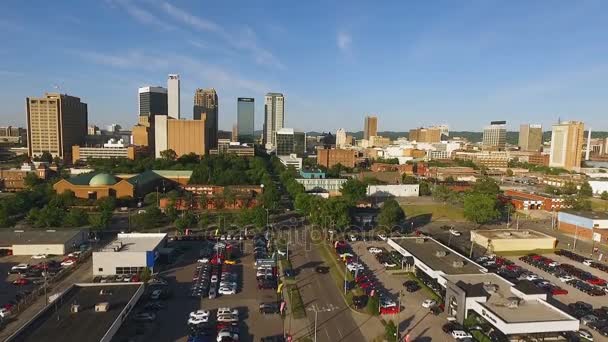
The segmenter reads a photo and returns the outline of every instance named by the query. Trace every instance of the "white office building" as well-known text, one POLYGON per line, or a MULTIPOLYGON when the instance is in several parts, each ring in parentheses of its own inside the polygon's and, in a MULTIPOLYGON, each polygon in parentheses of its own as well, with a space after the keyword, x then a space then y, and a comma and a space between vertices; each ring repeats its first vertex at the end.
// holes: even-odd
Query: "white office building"
POLYGON ((166 244, 167 233, 119 233, 117 238, 104 247, 101 251, 93 252, 93 275, 139 274, 144 268, 148 268, 151 272, 155 272, 158 260, 162 249, 166 244))
POLYGON ((346 133, 345 129, 341 128, 339 128, 336 132, 336 148, 340 149, 346 146, 346 133))
POLYGON ((275 146, 276 132, 284 127, 284 96, 280 93, 267 93, 265 97, 265 115, 263 139, 267 150, 272 150, 275 146))
POLYGON ((168 95, 167 99, 168 103, 168 115, 176 119, 180 119, 180 78, 178 74, 169 74, 167 83, 168 89, 168 95))

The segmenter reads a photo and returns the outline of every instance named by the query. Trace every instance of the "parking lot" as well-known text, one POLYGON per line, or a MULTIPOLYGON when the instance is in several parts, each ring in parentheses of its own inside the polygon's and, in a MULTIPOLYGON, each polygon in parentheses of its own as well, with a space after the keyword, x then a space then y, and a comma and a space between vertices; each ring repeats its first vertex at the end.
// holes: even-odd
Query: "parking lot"
MULTIPOLYGON (((231 267, 237 275, 238 292, 233 295, 220 295, 214 299, 204 298, 194 298, 190 296, 193 275, 196 269, 200 249, 204 246, 204 241, 181 241, 173 242, 171 247, 177 247, 185 251, 170 269, 162 273, 162 277, 167 280, 170 297, 162 301, 166 307, 156 311, 156 320, 148 323, 136 322, 131 318, 122 326, 114 341, 186 341, 190 331, 187 322, 190 312, 202 309, 211 311, 211 321, 215 321, 216 309, 222 307, 230 307, 239 311, 239 337, 241 341, 258 341, 263 337, 268 336, 281 335, 283 331, 283 321, 280 316, 275 314, 264 315, 259 312, 259 303, 264 302, 272 302, 277 300, 276 291, 272 290, 258 290, 253 257, 251 253, 250 241, 245 242, 244 254, 240 259, 238 264, 231 267)), ((149 300, 142 298, 134 312, 141 311, 149 300)))
POLYGON ((374 255, 368 252, 368 248, 373 246, 385 249, 391 251, 392 249, 386 242, 380 241, 372 242, 356 242, 352 243, 353 252, 358 256, 360 261, 365 264, 383 286, 397 302, 399 297, 399 292, 402 292, 401 299, 401 307, 402 311, 396 315, 383 315, 382 318, 386 320, 400 321, 399 329, 402 336, 410 335, 410 340, 415 340, 419 341, 432 340, 442 341, 451 339, 439 329, 446 322, 444 313, 437 316, 432 314, 428 308, 423 308, 421 303, 425 300, 430 298, 426 292, 422 289, 412 293, 406 292, 403 283, 410 279, 403 275, 392 275, 385 270, 385 267, 378 262, 374 255))

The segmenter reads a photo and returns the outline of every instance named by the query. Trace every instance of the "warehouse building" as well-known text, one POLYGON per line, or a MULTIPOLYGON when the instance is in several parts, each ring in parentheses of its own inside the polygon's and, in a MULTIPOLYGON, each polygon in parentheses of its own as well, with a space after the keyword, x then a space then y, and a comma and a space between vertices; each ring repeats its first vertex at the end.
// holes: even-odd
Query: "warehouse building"
POLYGON ((0 230, 0 249, 8 249, 12 250, 13 255, 33 255, 37 254, 58 255, 64 255, 78 248, 82 244, 88 241, 88 230, 81 230, 0 230))
POLYGON ((590 212, 567 210, 558 213, 558 229, 564 232, 575 236, 579 239, 591 240, 602 243, 608 243, 608 213, 604 212, 590 212))
POLYGON ((471 230, 471 241, 490 253, 510 251, 531 251, 541 249, 552 249, 556 247, 557 239, 551 236, 537 231, 531 230, 499 229, 501 230, 471 230))
POLYGON ((560 337, 559 333, 565 331, 579 331, 579 321, 547 302, 547 294, 528 281, 523 281, 513 284, 496 274, 488 273, 486 269, 450 248, 429 237, 388 238, 388 244, 405 257, 412 257, 417 278, 431 277, 442 287, 439 292, 443 298, 447 315, 463 325, 466 318, 473 313, 484 319, 495 328, 512 340, 520 340, 525 337, 530 338, 540 337, 549 339, 560 337))
POLYGON ((155 272, 162 249, 166 246, 167 237, 167 233, 119 233, 117 238, 104 247, 101 251, 93 252, 93 275, 97 275, 138 274, 146 267, 153 273, 155 272))
POLYGON ((54 342, 60 340, 64 342, 98 341, 103 342, 110 342, 145 291, 143 283, 118 283, 96 284, 90 283, 88 284, 75 284, 65 291, 61 293, 51 302, 56 305, 48 305, 33 318, 12 335, 8 337, 7 341, 14 342, 54 342))

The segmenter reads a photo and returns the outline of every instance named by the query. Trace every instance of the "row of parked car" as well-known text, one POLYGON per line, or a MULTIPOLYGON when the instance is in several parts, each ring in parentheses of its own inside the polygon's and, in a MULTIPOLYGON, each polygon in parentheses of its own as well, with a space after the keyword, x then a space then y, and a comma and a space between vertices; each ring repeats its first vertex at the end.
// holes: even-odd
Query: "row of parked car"
POLYGON ((254 256, 255 260, 254 265, 256 269, 256 276, 258 289, 276 289, 278 286, 278 275, 276 261, 274 253, 270 253, 268 246, 269 246, 268 240, 262 235, 256 235, 253 239, 254 256))
POLYGON ((239 310, 235 308, 225 307, 221 307, 213 312, 209 310, 201 309, 190 312, 187 323, 191 331, 190 337, 188 341, 195 341, 202 340, 201 337, 215 335, 218 342, 227 341, 238 341, 240 332, 239 325, 240 321, 239 310))
POLYGON ((561 264, 550 258, 535 254, 530 254, 519 258, 520 260, 543 270, 555 276, 565 283, 579 290, 592 296, 604 296, 608 290, 606 288, 606 280, 599 278, 588 272, 569 264, 561 264))
POLYGON ((389 269, 395 268, 400 266, 403 258, 401 254, 396 251, 387 252, 384 248, 374 247, 369 247, 368 252, 374 255, 377 260, 386 268, 389 269))
MULTIPOLYGON (((604 336, 608 336, 608 306, 604 306, 594 309, 592 305, 582 301, 576 302, 568 305, 568 310, 571 315, 581 320, 581 323, 594 330, 604 336)), ((578 333, 583 337, 587 339, 592 335, 582 328, 578 333)))
POLYGON ((582 263, 587 266, 601 270, 608 273, 608 264, 601 263, 588 258, 568 250, 557 250, 555 254, 566 257, 572 260, 582 263))

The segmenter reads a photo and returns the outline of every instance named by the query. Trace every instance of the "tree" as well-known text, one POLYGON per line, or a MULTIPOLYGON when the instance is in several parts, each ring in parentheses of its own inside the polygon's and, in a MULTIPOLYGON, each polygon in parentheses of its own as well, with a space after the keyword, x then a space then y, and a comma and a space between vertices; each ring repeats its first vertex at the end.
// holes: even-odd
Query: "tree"
POLYGON ((569 195, 564 198, 564 204, 569 207, 570 207, 575 210, 587 211, 591 211, 592 210, 592 206, 590 200, 579 195, 569 195))
POLYGON ((231 207, 235 205, 236 197, 236 195, 232 189, 228 187, 225 187, 223 193, 223 195, 224 201, 228 203, 231 207))
POLYGON ((390 341, 396 340, 397 338, 397 327, 394 322, 395 321, 390 320, 385 326, 385 340, 390 341))
POLYGON ((35 172, 28 172, 25 177, 23 181, 26 188, 31 189, 31 188, 44 182, 44 181, 37 176, 35 172))
POLYGON ((206 214, 201 213, 198 218, 198 227, 204 230, 206 230, 210 222, 209 216, 206 214))
POLYGON ((342 198, 330 198, 322 202, 322 215, 328 219, 326 222, 329 226, 334 226, 340 229, 346 229, 346 227, 350 225, 350 208, 346 200, 342 198))
POLYGON ((500 188, 496 181, 491 178, 487 177, 485 177, 475 182, 472 191, 478 193, 492 195, 496 196, 500 191, 500 188))
POLYGON ((104 211, 112 213, 116 207, 116 202, 115 198, 108 196, 106 197, 100 198, 96 200, 96 205, 99 211, 104 212, 104 211))
POLYGON ((89 222, 89 218, 87 213, 83 210, 78 208, 73 208, 63 217, 63 225, 67 227, 80 227, 85 225, 89 222))
POLYGON ((421 181, 419 187, 419 195, 422 196, 429 196, 432 194, 429 182, 425 181, 421 181))
POLYGON ((417 178, 413 176, 405 174, 403 174, 402 179, 402 183, 405 184, 417 184, 419 183, 417 178))
POLYGON ((453 191, 450 189, 445 185, 437 185, 432 191, 432 195, 435 200, 439 201, 446 202, 451 199, 453 195, 453 191))
POLYGON ((157 205, 157 193, 153 192, 149 193, 144 196, 144 203, 146 206, 157 205))
POLYGON ((603 191, 600 196, 601 199, 604 200, 608 200, 608 191, 603 191))
POLYGON ((172 199, 170 199, 167 208, 165 209, 165 213, 168 218, 172 221, 176 220, 178 216, 178 211, 176 207, 176 200, 172 199))
POLYGON ((161 150, 160 155, 163 160, 170 161, 174 161, 177 159, 177 155, 175 151, 171 149, 167 149, 167 150, 162 151, 161 150))
POLYGON ((365 198, 367 191, 367 185, 364 183, 356 179, 350 179, 344 183, 341 188, 341 192, 343 197, 350 203, 354 203, 365 198))
POLYGON ((466 195, 464 199, 464 217, 471 221, 480 224, 488 223, 496 220, 500 218, 501 214, 498 208, 498 201, 495 195, 473 192, 466 195))
POLYGON ((190 227, 190 228, 196 224, 196 218, 192 212, 193 211, 186 211, 183 215, 176 219, 174 223, 176 227, 179 231, 183 233, 185 229, 190 227))
POLYGON ((97 214, 93 214, 89 215, 89 222, 94 228, 99 229, 104 229, 109 227, 111 220, 112 216, 112 212, 107 210, 104 210, 97 214))
POLYGON ((15 222, 15 220, 11 217, 10 208, 3 202, 4 203, 0 203, 0 226, 1 228, 5 228, 14 226, 15 222))
POLYGON ((311 195, 305 193, 301 193, 297 195, 296 195, 295 199, 294 204, 295 209, 304 215, 308 215, 310 213, 311 207, 311 195))
POLYGON ((512 169, 508 168, 506 171, 506 175, 509 177, 512 177, 514 173, 513 173, 512 169))
POLYGON ((140 273, 139 272, 139 277, 140 281, 146 283, 151 279, 152 275, 150 270, 148 267, 144 267, 140 273))
POLYGON ((383 203, 382 207, 378 216, 378 221, 379 225, 387 227, 390 229, 401 222, 405 218, 405 214, 403 210, 399 204, 395 199, 388 199, 383 203))
POLYGON ((579 192, 576 186, 577 185, 572 182, 566 182, 562 188, 561 191, 562 194, 569 195, 573 195, 579 192))
POLYGON ((593 190, 589 183, 586 181, 583 183, 582 183, 578 192, 581 197, 592 197, 593 195, 593 190))
POLYGON ((40 157, 39 156, 40 161, 44 162, 49 163, 49 164, 53 162, 53 156, 48 151, 44 151, 40 157))

